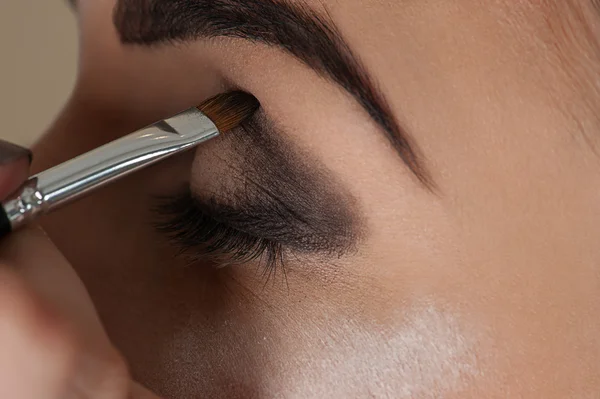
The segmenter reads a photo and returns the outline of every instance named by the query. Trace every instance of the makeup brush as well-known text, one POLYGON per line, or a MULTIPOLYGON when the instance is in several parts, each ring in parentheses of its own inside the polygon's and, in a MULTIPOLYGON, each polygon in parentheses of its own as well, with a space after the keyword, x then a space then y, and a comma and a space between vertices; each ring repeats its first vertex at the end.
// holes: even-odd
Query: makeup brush
POLYGON ((31 177, 6 201, 1 204, 0 215, 0 236, 3 236, 32 221, 38 216, 52 211, 91 192, 133 172, 194 147, 199 144, 235 127, 254 114, 260 105, 257 99, 248 93, 237 91, 217 95, 197 107, 192 108, 123 137, 31 177))

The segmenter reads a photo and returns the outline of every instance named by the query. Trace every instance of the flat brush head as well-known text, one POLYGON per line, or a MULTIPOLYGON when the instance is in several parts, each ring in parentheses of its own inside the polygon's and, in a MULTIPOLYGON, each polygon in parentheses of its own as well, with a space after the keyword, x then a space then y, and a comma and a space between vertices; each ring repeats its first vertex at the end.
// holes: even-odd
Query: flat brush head
POLYGON ((253 115, 260 106, 259 102, 253 95, 240 91, 232 91, 234 92, 223 93, 215 96, 209 99, 197 107, 202 112, 211 119, 220 132, 225 132, 236 127, 245 120, 253 115))

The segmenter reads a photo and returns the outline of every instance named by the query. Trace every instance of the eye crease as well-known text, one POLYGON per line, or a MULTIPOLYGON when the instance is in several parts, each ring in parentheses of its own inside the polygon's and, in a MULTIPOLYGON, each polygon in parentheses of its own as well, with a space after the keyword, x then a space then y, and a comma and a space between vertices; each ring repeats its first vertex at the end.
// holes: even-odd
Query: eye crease
POLYGON ((243 263, 260 259, 267 268, 275 267, 284 260, 286 253, 332 257, 340 257, 355 251, 365 229, 356 201, 343 186, 328 174, 324 166, 277 134, 276 128, 260 111, 238 129, 230 132, 211 148, 202 148, 197 155, 198 163, 220 162, 223 170, 219 171, 221 183, 206 188, 201 183, 191 190, 184 190, 172 199, 163 200, 157 210, 161 218, 157 227, 171 237, 187 254, 217 256, 220 262, 243 263))

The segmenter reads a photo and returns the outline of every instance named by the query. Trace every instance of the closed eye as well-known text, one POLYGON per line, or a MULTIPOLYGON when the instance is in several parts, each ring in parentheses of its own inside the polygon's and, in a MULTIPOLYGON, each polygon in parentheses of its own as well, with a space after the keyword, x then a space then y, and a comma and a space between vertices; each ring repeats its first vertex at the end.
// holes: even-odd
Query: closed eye
POLYGON ((267 276, 274 272, 278 268, 283 268, 283 249, 280 243, 264 238, 258 237, 229 225, 223 220, 228 217, 237 220, 237 225, 253 225, 255 221, 251 214, 221 207, 213 198, 205 204, 195 198, 189 189, 185 189, 173 197, 159 198, 158 206, 154 209, 159 219, 155 224, 157 229, 168 236, 180 249, 180 253, 193 262, 207 260, 211 263, 220 267, 231 264, 243 264, 251 262, 258 262, 267 276))
POLYGON ((162 198, 156 208, 159 219, 156 226, 179 245, 183 253, 201 258, 208 257, 218 263, 239 263, 258 262, 269 272, 284 265, 286 254, 337 258, 354 252, 363 234, 363 224, 356 202, 345 187, 338 183, 317 160, 285 140, 263 112, 259 111, 240 126, 205 146, 201 146, 196 153, 195 165, 201 165, 202 176, 192 173, 191 187, 170 198, 162 198))

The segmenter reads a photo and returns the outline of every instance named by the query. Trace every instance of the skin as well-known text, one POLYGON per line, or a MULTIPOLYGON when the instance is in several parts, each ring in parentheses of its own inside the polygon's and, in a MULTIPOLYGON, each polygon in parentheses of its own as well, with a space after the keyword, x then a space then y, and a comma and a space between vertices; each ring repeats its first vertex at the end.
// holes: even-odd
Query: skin
POLYGON ((593 397, 600 389, 599 305, 600 215, 597 129, 598 79, 597 27, 591 2, 482 2, 473 0, 402 2, 324 1, 340 30, 380 86, 400 122, 407 127, 425 159, 436 188, 428 191, 404 166, 377 129, 350 98, 283 53, 233 40, 200 41, 184 46, 159 46, 148 50, 120 45, 110 19, 114 0, 80 0, 77 14, 81 35, 80 72, 76 89, 61 115, 35 150, 34 170, 44 169, 234 86, 255 94, 267 114, 288 126, 285 138, 318 159, 358 202, 366 228, 358 252, 332 261, 306 257, 287 262, 287 284, 279 274, 266 283, 254 264, 217 269, 173 257, 177 249, 152 227, 152 195, 170 195, 187 182, 200 191, 228 175, 218 161, 208 174, 210 154, 220 150, 219 141, 140 173, 46 218, 42 226, 81 277, 111 341, 127 361, 133 378, 165 397, 375 397, 418 398, 593 397))

